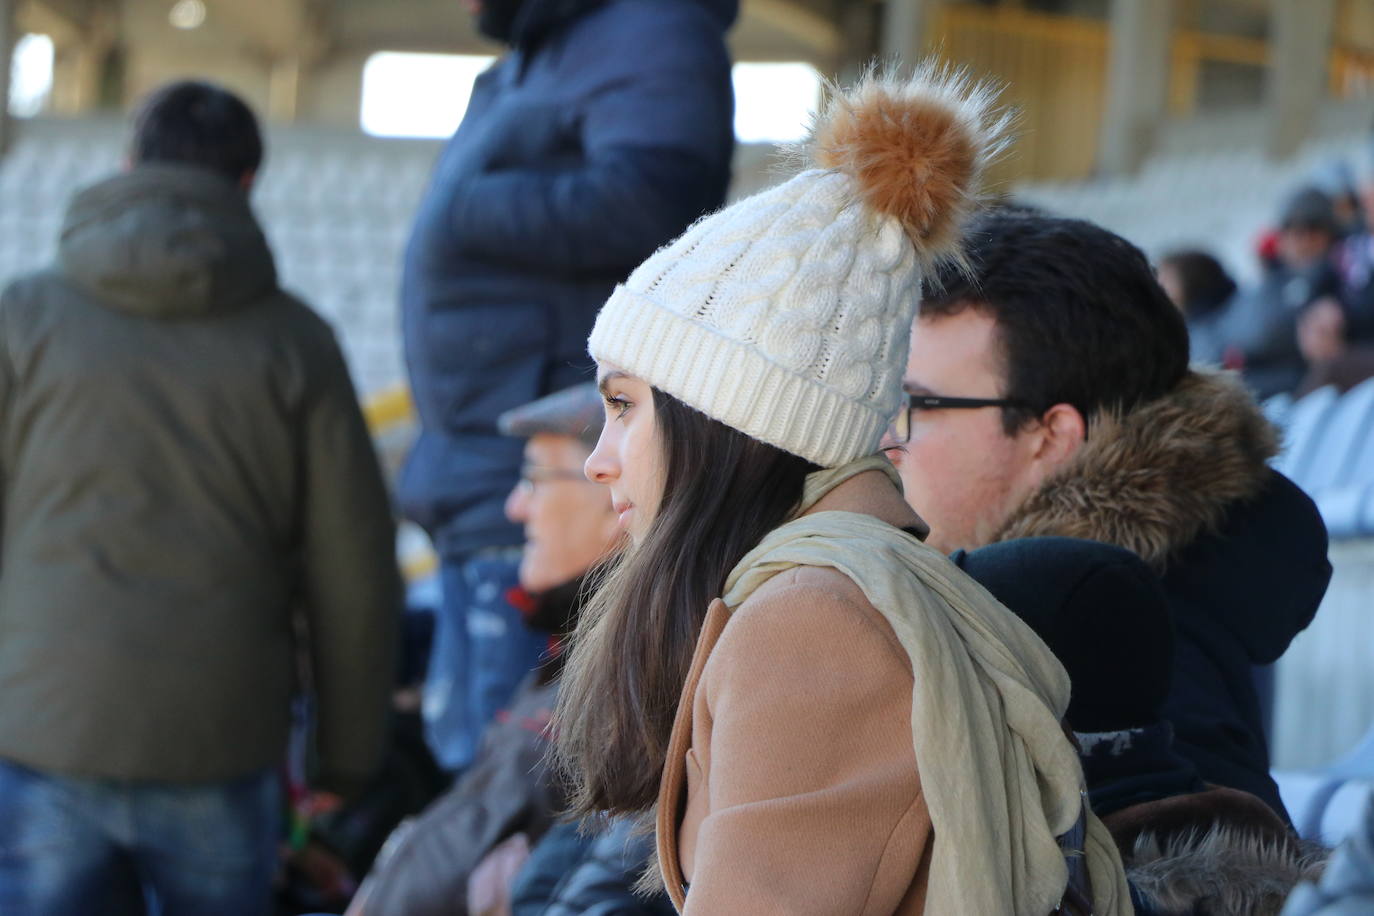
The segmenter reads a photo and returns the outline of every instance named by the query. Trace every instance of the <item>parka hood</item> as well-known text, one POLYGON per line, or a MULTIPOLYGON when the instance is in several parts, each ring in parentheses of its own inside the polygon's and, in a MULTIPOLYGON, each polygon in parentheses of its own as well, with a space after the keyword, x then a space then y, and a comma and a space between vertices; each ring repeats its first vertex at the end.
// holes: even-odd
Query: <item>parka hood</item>
POLYGON ((1230 790, 1216 790, 1169 800, 1190 804, 1195 825, 1187 828, 1188 815, 1161 832, 1141 832, 1122 855, 1125 873, 1157 916, 1278 916, 1291 892, 1300 882, 1316 878, 1329 856, 1329 851, 1280 832, 1281 824, 1258 824, 1259 819, 1273 816, 1260 800, 1224 797, 1230 790), (1225 809, 1228 816, 1205 817, 1208 808, 1225 809), (1248 801, 1250 812, 1243 811, 1248 801))
POLYGON ((1159 572, 1172 596, 1190 598, 1209 609, 1243 645, 1255 664, 1271 663, 1314 616, 1330 577, 1325 527, 1310 498, 1267 464, 1278 450, 1278 433, 1235 377, 1226 373, 1193 371, 1168 395, 1123 414, 1098 417, 1090 428, 1089 437, 1074 460, 1010 516, 994 540, 1050 535, 1084 538, 1129 548, 1159 572))
POLYGON ((1234 377, 1220 373, 1190 372, 1172 392, 1123 414, 1108 414, 1093 418, 1087 440, 1073 460, 1010 516, 993 541, 1052 534, 1098 541, 1129 548, 1158 571, 1204 531, 1217 531, 1230 506, 1257 497, 1270 478, 1267 461, 1278 452, 1278 434, 1234 377))
POLYGON ((72 282, 108 307, 149 317, 168 319, 204 316, 237 308, 261 299, 277 285, 273 259, 244 192, 233 183, 209 171, 189 166, 161 164, 144 165, 78 192, 66 214, 59 244, 60 269, 72 282))
POLYGON ((1314 503, 1297 485, 1273 470, 1258 497, 1234 507, 1218 531, 1204 535, 1185 547, 1163 576, 1170 593, 1196 607, 1212 608, 1220 623, 1243 646, 1252 664, 1272 664, 1284 653, 1296 634, 1311 624, 1332 576, 1326 528, 1314 503))

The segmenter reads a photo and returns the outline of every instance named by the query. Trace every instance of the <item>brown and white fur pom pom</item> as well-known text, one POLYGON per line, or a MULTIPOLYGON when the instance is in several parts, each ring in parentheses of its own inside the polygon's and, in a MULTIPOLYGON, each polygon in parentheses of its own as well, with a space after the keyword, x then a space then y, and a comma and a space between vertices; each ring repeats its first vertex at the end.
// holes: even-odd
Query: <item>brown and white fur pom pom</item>
POLYGON ((976 205, 985 169, 1009 146, 1012 113, 994 106, 999 90, 962 72, 929 62, 918 67, 912 77, 900 77, 894 69, 872 69, 852 88, 829 87, 829 99, 813 123, 809 145, 810 158, 820 168, 841 170, 855 177, 862 201, 873 210, 897 218, 905 228, 924 263, 959 256, 962 226, 976 205))

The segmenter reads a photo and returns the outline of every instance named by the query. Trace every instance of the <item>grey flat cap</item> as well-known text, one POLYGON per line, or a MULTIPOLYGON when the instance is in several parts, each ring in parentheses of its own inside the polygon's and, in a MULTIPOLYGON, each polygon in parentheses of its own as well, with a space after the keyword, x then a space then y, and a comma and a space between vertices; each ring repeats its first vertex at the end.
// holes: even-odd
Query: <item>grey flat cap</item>
POLYGON ((590 447, 595 447, 604 423, 604 410, 601 396, 595 384, 588 382, 559 391, 501 414, 497 421, 500 432, 507 436, 527 438, 541 433, 571 436, 579 439, 590 447))

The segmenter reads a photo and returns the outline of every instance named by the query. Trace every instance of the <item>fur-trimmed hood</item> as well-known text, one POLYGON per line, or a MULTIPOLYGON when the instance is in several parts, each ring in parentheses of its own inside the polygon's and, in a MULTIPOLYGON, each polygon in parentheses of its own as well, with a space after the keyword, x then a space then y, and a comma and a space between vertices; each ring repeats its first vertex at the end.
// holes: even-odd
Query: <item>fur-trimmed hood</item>
POLYGON ((998 539, 1056 535, 1096 540, 1131 549, 1158 571, 1171 607, 1176 636, 1172 687, 1162 713, 1176 728, 1176 746, 1207 782, 1247 790, 1281 814, 1284 806, 1270 773, 1261 711, 1250 668, 1274 662, 1315 615, 1331 575, 1325 526, 1310 497, 1267 464, 1277 449, 1277 433, 1232 375, 1191 371, 1170 394, 1120 415, 1096 418, 1076 458, 1007 520, 998 539))
POLYGON ((1165 840, 1153 834, 1143 834, 1125 860, 1127 876, 1155 916, 1278 916, 1291 892, 1300 882, 1316 880, 1329 856, 1329 850, 1299 841, 1281 841, 1230 827, 1219 827, 1208 831, 1175 835, 1165 840))
MULTIPOLYGON (((1309 497, 1266 463, 1278 450, 1278 433, 1232 373, 1193 371, 1170 394, 1122 415, 1098 416, 1076 458, 1009 517, 994 540, 1053 535, 1095 540, 1131 549, 1161 574, 1176 613, 1204 614, 1243 649, 1244 657, 1231 660, 1238 678, 1244 664, 1268 664, 1276 660, 1315 614, 1330 578, 1325 526, 1309 497)), ((1179 733, 1185 742, 1198 738, 1185 727, 1179 733)), ((1179 709, 1169 711, 1179 726, 1179 709)))
POLYGON ((1204 791, 1170 797, 1129 807, 1102 817, 1120 850, 1129 879, 1155 916, 1276 916, 1299 881, 1314 879, 1329 855, 1328 849, 1298 840, 1281 820, 1261 800, 1246 792, 1213 786, 1204 791))
POLYGON ((993 541, 1053 534, 1114 544, 1132 550, 1161 572, 1181 550, 1206 532, 1217 530, 1230 507, 1255 498, 1271 478, 1267 461, 1278 452, 1278 434, 1233 374, 1193 371, 1170 394, 1123 414, 1094 417, 1086 441, 1073 461, 1007 519, 993 541))
POLYGON ((1293 889, 1301 882, 1318 878, 1330 851, 1298 841, 1285 843, 1223 826, 1203 833, 1178 835, 1164 842, 1154 835, 1142 835, 1125 864, 1128 877, 1157 916, 1278 916, 1293 889))

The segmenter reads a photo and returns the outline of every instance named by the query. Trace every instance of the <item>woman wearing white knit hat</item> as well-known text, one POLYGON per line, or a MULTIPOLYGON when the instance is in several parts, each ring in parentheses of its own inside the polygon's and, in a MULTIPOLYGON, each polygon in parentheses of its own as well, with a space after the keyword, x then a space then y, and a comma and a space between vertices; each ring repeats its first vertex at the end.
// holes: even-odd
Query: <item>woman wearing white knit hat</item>
POLYGON ((1078 757, 1059 724, 1070 694, 1065 671, 1031 630, 920 539, 923 526, 903 501, 895 473, 877 451, 885 428, 898 409, 908 336, 923 274, 935 260, 959 257, 958 240, 985 165, 1003 143, 1005 119, 993 114, 987 91, 925 69, 909 80, 873 76, 832 99, 813 133, 814 169, 704 219, 642 265, 604 306, 589 341, 606 403, 607 424, 586 473, 607 485, 630 542, 584 613, 573 642, 559 707, 557 745, 581 814, 657 811, 658 866, 678 909, 694 914, 963 914, 1130 913, 1125 881, 1112 840, 1084 805, 1078 757))

